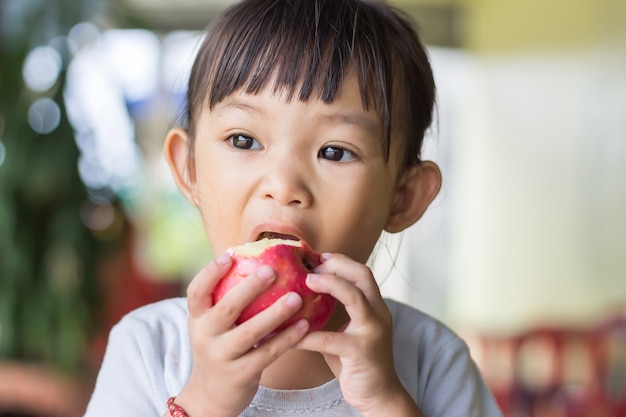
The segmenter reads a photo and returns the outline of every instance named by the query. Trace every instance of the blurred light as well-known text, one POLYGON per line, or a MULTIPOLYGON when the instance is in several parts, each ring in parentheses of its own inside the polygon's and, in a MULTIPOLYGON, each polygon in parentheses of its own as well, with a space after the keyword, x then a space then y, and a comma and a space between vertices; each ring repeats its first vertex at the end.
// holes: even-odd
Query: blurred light
POLYGON ((164 87, 169 91, 174 91, 174 94, 186 94, 187 84, 194 58, 204 37, 196 32, 176 31, 165 36, 163 43, 163 79, 164 87))
POLYGON ((0 167, 2 166, 6 158, 6 148, 1 138, 4 132, 5 125, 5 121, 4 117, 0 112, 0 167))
POLYGON ((122 214, 114 205, 106 203, 101 204, 88 201, 82 207, 80 213, 80 217, 87 228, 89 228, 95 237, 101 240, 110 240, 119 237, 123 231, 124 222, 122 214))
POLYGON ((79 150, 82 154, 89 153, 89 150, 95 146, 94 141, 94 136, 92 133, 85 130, 79 129, 75 126, 73 127, 76 129, 75 136, 75 141, 79 150))
MULTIPOLYGON (((126 192, 138 183, 141 172, 141 152, 135 141, 135 130, 133 121, 129 113, 129 101, 142 100, 155 96, 158 79, 154 69, 147 70, 145 64, 158 68, 158 50, 153 51, 159 40, 152 34, 145 36, 149 32, 116 30, 102 35, 99 41, 84 46, 74 57, 68 67, 64 96, 68 117, 75 131, 76 142, 81 154, 78 166, 81 178, 88 188, 96 190, 108 188, 117 193, 126 192), (134 71, 138 66, 143 75, 134 71), (148 54, 142 53, 142 49, 148 50, 148 54), (130 45, 123 45, 127 40, 130 45)), ((90 25, 72 29, 71 37, 78 37, 82 33, 91 33, 90 25)))
POLYGON ((28 120, 31 127, 35 132, 42 134, 47 134, 58 128, 61 118, 61 112, 56 102, 49 98, 41 98, 33 102, 28 111, 28 120))
POLYGON ((105 172, 101 168, 97 160, 92 157, 87 156, 84 154, 79 157, 78 165, 79 175, 86 186, 94 189, 105 188, 109 182, 105 172))
POLYGON ((88 22, 81 22, 74 26, 68 33, 68 47, 71 53, 75 54, 83 47, 98 40, 100 32, 95 24, 88 22))
POLYGON ((6 158, 6 148, 4 144, 0 138, 0 167, 2 166, 6 158))
POLYGON ((63 69, 71 59, 71 54, 69 42, 68 38, 65 36, 58 36, 49 42, 49 46, 56 50, 61 58, 61 63, 63 69))
POLYGON ((150 31, 139 29, 131 30, 109 30, 103 33, 101 39, 103 52, 106 56, 107 67, 118 82, 126 99, 131 105, 154 98, 158 90, 160 59, 160 42, 157 36, 150 31))
POLYGON ((108 204, 116 200, 116 195, 109 187, 103 188, 95 188, 87 187, 88 197, 89 201, 93 203, 102 205, 104 204, 108 204))
POLYGON ((43 46, 33 49, 27 56, 23 65, 23 77, 26 85, 32 90, 40 92, 48 90, 56 83, 62 67, 62 58, 58 51, 52 47, 48 46, 43 46))
POLYGON ((82 207, 80 214, 83 223, 90 229, 96 231, 102 231, 107 229, 114 224, 116 215, 115 208, 109 204, 103 205, 88 203, 82 207))
MULTIPOLYGON (((163 44, 162 73, 162 81, 164 89, 172 95, 168 101, 169 106, 168 110, 170 118, 177 119, 181 117, 184 113, 187 85, 193 61, 203 37, 200 33, 184 31, 175 31, 164 37, 163 44)), ((177 120, 178 123, 183 123, 183 120, 177 120)))

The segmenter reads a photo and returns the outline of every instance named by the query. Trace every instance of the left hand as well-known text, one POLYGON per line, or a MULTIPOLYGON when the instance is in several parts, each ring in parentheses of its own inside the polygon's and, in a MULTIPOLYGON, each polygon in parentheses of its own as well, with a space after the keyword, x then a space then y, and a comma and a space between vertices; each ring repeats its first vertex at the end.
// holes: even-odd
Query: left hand
POLYGON ((336 332, 324 331, 312 332, 298 343, 297 348, 320 352, 339 381, 345 400, 363 415, 385 415, 384 410, 396 400, 406 401, 408 395, 401 384, 394 367, 392 343, 393 324, 392 316, 383 299, 371 270, 366 266, 341 254, 324 254, 325 262, 307 280, 307 286, 317 292, 331 294, 344 306, 350 320, 343 331, 336 332))

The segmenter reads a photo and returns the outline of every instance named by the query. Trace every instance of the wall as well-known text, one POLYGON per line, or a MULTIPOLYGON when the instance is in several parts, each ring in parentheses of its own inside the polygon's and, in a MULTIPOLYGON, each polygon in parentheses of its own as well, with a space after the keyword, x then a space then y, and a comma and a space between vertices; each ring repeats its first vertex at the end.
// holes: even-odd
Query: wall
MULTIPOLYGON (((454 4, 462 8, 463 49, 447 50, 431 49, 440 91, 440 121, 432 155, 444 170, 444 191, 422 223, 404 235, 404 246, 396 263, 398 275, 383 285, 384 291, 428 311, 457 326, 472 327, 487 331, 514 332, 538 325, 584 325, 623 308, 626 298, 626 79, 626 3, 612 0, 578 0, 526 1, 469 0, 453 2, 439 1, 427 4, 454 4)), ((409 2, 396 2, 410 8, 409 2)))

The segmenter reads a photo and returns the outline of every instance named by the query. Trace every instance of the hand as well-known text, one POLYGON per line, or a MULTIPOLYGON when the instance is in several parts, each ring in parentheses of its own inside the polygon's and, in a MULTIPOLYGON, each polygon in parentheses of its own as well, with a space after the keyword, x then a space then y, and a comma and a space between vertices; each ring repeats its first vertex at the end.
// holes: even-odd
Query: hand
POLYGON ((306 336, 296 347, 319 352, 323 354, 329 366, 339 381, 345 400, 363 415, 401 415, 389 412, 394 409, 403 414, 421 416, 417 407, 401 384, 394 367, 392 343, 392 316, 381 295, 377 284, 369 268, 345 256, 337 254, 324 254, 325 262, 312 274, 308 275, 307 284, 314 291, 331 294, 344 306, 350 320, 344 330, 339 332, 313 332, 306 336))
POLYGON ((269 267, 263 267, 231 289, 215 306, 211 295, 218 281, 225 275, 232 265, 231 257, 226 254, 205 267, 192 281, 187 290, 189 313, 189 334, 193 358, 193 365, 189 381, 175 400, 191 416, 237 416, 248 406, 257 391, 262 371, 281 355, 296 344, 307 333, 308 325, 304 319, 261 343, 273 330, 299 309, 302 299, 295 293, 287 294, 258 315, 237 326, 235 322, 245 307, 271 284, 275 277, 274 271, 269 267))

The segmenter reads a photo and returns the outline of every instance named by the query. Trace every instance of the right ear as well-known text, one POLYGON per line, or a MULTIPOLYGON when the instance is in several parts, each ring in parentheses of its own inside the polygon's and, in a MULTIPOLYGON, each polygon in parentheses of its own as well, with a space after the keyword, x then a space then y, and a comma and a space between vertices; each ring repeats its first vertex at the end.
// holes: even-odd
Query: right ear
POLYGON ((196 183, 195 168, 191 162, 189 155, 189 143, 190 139, 187 130, 180 128, 174 128, 168 132, 164 144, 163 151, 177 185, 179 189, 192 205, 197 206, 198 202, 196 190, 196 183))

